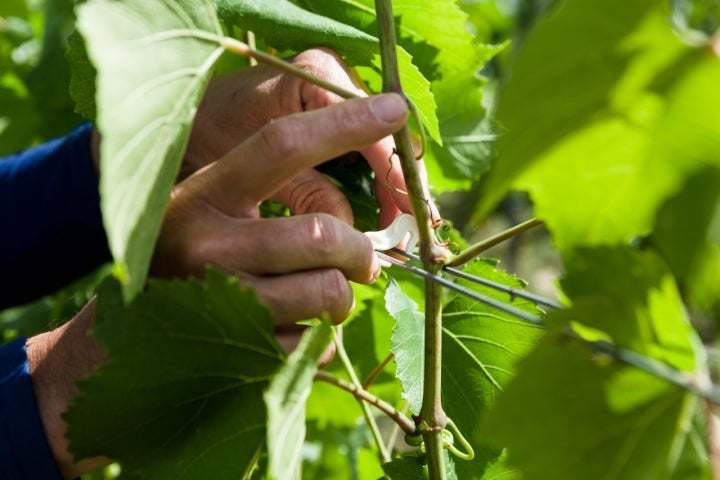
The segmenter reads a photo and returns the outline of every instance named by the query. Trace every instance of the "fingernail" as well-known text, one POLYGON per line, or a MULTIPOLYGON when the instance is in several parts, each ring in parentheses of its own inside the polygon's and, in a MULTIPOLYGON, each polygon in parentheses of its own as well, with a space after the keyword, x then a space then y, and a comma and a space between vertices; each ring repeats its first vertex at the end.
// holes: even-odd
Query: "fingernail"
POLYGON ((385 123, 396 123, 401 120, 404 120, 407 114, 407 106, 402 97, 396 94, 382 94, 372 97, 370 104, 370 107, 376 117, 381 121, 385 123))

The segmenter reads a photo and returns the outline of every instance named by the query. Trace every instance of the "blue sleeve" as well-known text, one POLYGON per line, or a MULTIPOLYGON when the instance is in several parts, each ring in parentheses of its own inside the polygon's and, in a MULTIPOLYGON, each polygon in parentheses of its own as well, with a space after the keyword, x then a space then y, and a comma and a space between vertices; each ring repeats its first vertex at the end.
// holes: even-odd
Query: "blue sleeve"
POLYGON ((20 338, 0 347, 0 477, 4 480, 63 480, 53 457, 44 432, 33 391, 25 347, 25 338, 20 338))
POLYGON ((26 302, 52 292, 88 273, 111 258, 101 218, 97 180, 93 170, 90 149, 91 124, 84 124, 67 136, 0 160, 0 285, 0 309, 26 302))

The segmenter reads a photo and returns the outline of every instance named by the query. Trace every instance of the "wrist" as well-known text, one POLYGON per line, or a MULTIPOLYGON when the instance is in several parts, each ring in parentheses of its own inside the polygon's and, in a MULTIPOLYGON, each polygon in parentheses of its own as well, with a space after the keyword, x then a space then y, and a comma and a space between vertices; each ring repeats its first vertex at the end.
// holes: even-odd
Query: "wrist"
POLYGON ((28 339, 26 344, 28 361, 32 382, 43 426, 51 451, 64 478, 74 478, 85 472, 110 462, 103 458, 84 459, 76 463, 68 449, 69 443, 65 436, 67 426, 63 420, 62 415, 78 392, 75 381, 93 372, 96 366, 105 360, 105 353, 101 346, 88 335, 88 331, 92 324, 95 303, 93 299, 77 314, 75 318, 61 327, 28 339))

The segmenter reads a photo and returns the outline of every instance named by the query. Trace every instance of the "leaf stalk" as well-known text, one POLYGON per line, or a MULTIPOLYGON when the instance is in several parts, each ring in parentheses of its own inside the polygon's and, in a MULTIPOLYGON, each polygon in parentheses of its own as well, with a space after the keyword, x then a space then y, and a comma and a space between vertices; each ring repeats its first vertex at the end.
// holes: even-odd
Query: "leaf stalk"
POLYGON ((346 99, 359 98, 358 94, 345 89, 295 66, 288 62, 265 52, 253 49, 247 44, 231 37, 221 37, 219 40, 221 46, 230 52, 246 57, 257 60, 257 61, 274 67, 282 71, 300 78, 308 82, 316 85, 346 99))
MULTIPOLYGON (((376 443, 382 463, 387 463, 391 461, 391 456, 385 445, 375 418, 370 410, 369 405, 365 402, 358 399, 358 402, 361 408, 367 424, 376 443)), ((341 327, 334 328, 334 335, 333 339, 336 347, 336 353, 351 380, 352 384, 358 391, 363 390, 360 382, 344 347, 340 332, 341 327)))
POLYGON ((487 250, 517 235, 542 224, 543 222, 535 218, 532 218, 498 234, 483 240, 467 248, 447 263, 448 266, 455 267, 463 265, 487 250))

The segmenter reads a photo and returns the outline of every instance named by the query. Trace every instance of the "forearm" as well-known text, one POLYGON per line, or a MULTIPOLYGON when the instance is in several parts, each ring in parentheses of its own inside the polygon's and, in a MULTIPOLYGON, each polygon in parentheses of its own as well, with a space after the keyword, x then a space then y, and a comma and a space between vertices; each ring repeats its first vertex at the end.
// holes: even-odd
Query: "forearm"
POLYGON ((64 478, 75 478, 79 475, 109 462, 106 458, 85 459, 75 464, 72 456, 68 451, 68 442, 65 436, 67 426, 61 417, 78 392, 75 381, 92 373, 98 364, 104 361, 105 354, 102 348, 89 334, 96 301, 92 299, 70 322, 55 330, 32 337, 26 342, 28 359, 33 386, 44 429, 52 452, 64 478))

